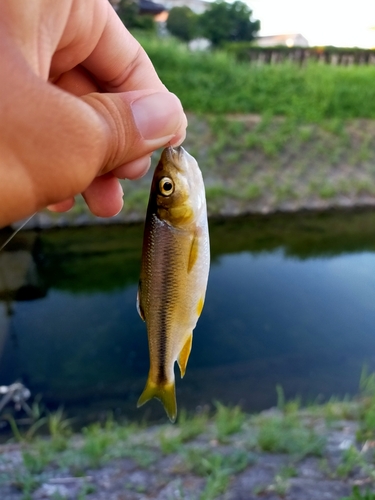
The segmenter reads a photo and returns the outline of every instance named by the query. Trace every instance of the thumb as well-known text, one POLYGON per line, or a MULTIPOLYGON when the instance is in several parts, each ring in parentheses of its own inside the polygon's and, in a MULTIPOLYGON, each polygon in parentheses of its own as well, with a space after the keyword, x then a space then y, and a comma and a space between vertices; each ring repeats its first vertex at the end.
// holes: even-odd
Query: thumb
POLYGON ((185 137, 186 119, 180 102, 176 96, 168 92, 158 92, 146 90, 112 94, 92 93, 80 98, 64 92, 48 84, 41 84, 32 77, 27 90, 8 85, 9 102, 17 102, 16 106, 7 106, 0 116, 0 151, 2 159, 0 164, 0 197, 3 210, 0 215, 0 227, 33 213, 45 207, 71 198, 85 190, 96 176, 150 154, 154 150, 165 145, 176 137, 179 142, 185 137))
POLYGON ((155 92, 151 90, 144 90, 113 94, 91 94, 82 98, 96 111, 102 122, 103 132, 105 138, 103 156, 99 174, 105 173, 115 168, 148 155, 157 149, 171 143, 180 142, 184 139, 187 121, 179 100, 174 94, 167 92, 155 92))

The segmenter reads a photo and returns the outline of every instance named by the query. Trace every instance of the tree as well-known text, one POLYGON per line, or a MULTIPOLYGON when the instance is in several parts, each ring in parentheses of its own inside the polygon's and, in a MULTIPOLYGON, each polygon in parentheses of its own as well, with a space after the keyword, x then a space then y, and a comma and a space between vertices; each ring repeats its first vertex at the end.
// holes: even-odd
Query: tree
POLYGON ((187 42, 193 39, 197 36, 198 15, 193 12, 190 8, 186 6, 180 7, 174 7, 170 10, 167 21, 166 26, 169 32, 173 35, 187 42))
POLYGON ((140 14, 139 4, 137 0, 120 0, 117 2, 116 9, 117 13, 122 21, 128 29, 132 29, 151 30, 155 29, 155 23, 151 15, 140 14))
POLYGON ((200 17, 200 25, 202 35, 210 40, 214 46, 220 46, 227 42, 236 41, 250 41, 254 39, 260 28, 260 21, 251 21, 252 11, 246 4, 241 1, 237 0, 233 3, 228 3, 223 0, 218 0, 210 4, 208 8, 200 17))

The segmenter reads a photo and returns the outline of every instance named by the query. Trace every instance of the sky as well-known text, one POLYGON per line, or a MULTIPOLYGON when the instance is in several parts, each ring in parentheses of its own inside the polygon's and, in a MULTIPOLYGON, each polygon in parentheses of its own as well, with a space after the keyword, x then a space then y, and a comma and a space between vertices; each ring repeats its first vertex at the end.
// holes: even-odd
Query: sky
POLYGON ((261 36, 281 34, 301 33, 308 41, 310 46, 319 45, 332 45, 348 47, 355 46, 369 48, 375 48, 375 0, 357 0, 353 1, 337 0, 246 0, 253 13, 253 19, 261 20, 261 36))

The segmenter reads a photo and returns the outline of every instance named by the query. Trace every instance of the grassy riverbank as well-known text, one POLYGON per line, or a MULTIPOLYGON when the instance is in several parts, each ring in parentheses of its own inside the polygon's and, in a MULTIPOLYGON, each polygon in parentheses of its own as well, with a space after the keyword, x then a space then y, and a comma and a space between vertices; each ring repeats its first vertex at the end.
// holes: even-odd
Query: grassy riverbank
MULTIPOLYGON (((356 119, 344 121, 338 119, 324 120, 319 123, 301 123, 292 118, 251 115, 212 115, 204 116, 188 113, 189 125, 185 148, 197 158, 204 175, 209 214, 228 216, 250 213, 271 213, 276 211, 319 210, 340 207, 375 206, 375 120, 356 119)), ((119 215, 107 222, 126 221, 144 221, 153 168, 149 172, 143 179, 136 181, 124 181, 124 208, 119 215)), ((77 204, 70 213, 54 215, 46 212, 34 217, 33 223, 40 226, 96 223, 95 218, 86 209, 82 199, 77 198, 77 204)), ((160 152, 156 152, 153 158, 154 165, 160 156, 160 152)))
POLYGON ((191 52, 184 45, 173 39, 163 39, 135 34, 149 55, 160 77, 170 90, 179 96, 184 106, 188 111, 207 114, 248 113, 280 115, 294 118, 301 121, 316 122, 326 119, 375 118, 375 66, 342 66, 326 65, 310 62, 304 68, 292 63, 273 64, 275 65, 240 63, 224 51, 208 52, 191 52))
MULTIPOLYGON (((364 205, 375 206, 375 66, 343 66, 324 65, 311 62, 303 68, 291 63, 268 65, 240 63, 225 52, 190 52, 184 45, 174 40, 143 35, 137 36, 152 60, 160 76, 170 90, 179 96, 188 114, 189 124, 185 146, 197 159, 204 174, 210 215, 235 215, 245 213, 263 213, 364 205)), ((133 182, 124 181, 125 205, 120 215, 111 221, 138 221, 144 219, 151 179, 151 172, 144 179, 133 182)), ((82 200, 78 199, 76 207, 68 214, 54 216, 49 213, 34 217, 33 224, 41 226, 98 223, 88 212, 82 200)), ((154 164, 161 153, 155 152, 154 164)))
POLYGON ((340 400, 333 398, 325 404, 314 404, 301 409, 299 400, 285 402, 282 388, 278 387, 278 408, 255 415, 247 415, 238 407, 228 408, 216 402, 213 410, 201 409, 192 416, 181 411, 176 425, 166 424, 149 427, 133 423, 117 424, 110 418, 102 424, 94 424, 85 428, 80 435, 70 433, 70 422, 64 419, 61 411, 50 415, 22 434, 15 428, 16 443, 0 446, 0 497, 5 500, 48 498, 59 499, 105 499, 198 499, 205 500, 221 498, 274 499, 282 498, 311 500, 317 498, 356 500, 373 500, 375 496, 372 492, 375 480, 375 463, 373 449, 375 434, 375 375, 364 373, 361 380, 361 394, 357 398, 340 400), (50 432, 50 438, 33 437, 33 432, 42 422, 50 432))
MULTIPOLYGON (((304 68, 292 63, 261 65, 238 62, 226 52, 191 52, 181 43, 170 38, 162 39, 135 33, 147 52, 161 78, 170 90, 178 95, 188 113, 189 125, 185 147, 197 158, 205 177, 210 215, 233 215, 252 212, 258 213, 366 205, 375 206, 375 66, 336 66, 309 62, 304 68)), ((122 214, 108 222, 143 220, 147 203, 151 173, 140 181, 124 182, 125 204, 122 214)), ((98 223, 88 212, 82 200, 78 199, 76 207, 68 214, 52 216, 49 212, 33 218, 32 224, 41 226, 98 223)), ((154 154, 154 165, 160 152, 154 154)))

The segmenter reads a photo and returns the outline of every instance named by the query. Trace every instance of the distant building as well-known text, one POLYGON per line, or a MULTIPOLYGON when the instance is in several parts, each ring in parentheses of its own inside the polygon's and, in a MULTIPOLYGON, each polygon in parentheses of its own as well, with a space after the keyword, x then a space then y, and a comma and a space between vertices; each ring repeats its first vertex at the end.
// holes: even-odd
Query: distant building
POLYGON ((298 47, 308 47, 309 44, 306 38, 300 34, 280 34, 282 35, 266 36, 258 37, 255 42, 257 46, 263 47, 282 46, 293 47, 297 46, 298 47))
POLYGON ((207 9, 210 4, 210 2, 203 0, 166 0, 163 2, 168 11, 169 10, 170 10, 174 7, 181 7, 185 6, 190 8, 191 10, 197 14, 201 14, 207 9))
POLYGON ((150 0, 140 0, 138 1, 140 14, 146 14, 155 16, 165 11, 165 5, 154 2, 150 0))
MULTIPOLYGON (((166 10, 166 8, 164 4, 160 4, 152 1, 150 0, 136 0, 137 5, 138 3, 139 9, 139 14, 143 15, 144 14, 155 16, 159 15, 161 13, 166 10)), ((121 0, 109 0, 115 11, 116 10, 117 12, 120 1, 121 0)))

